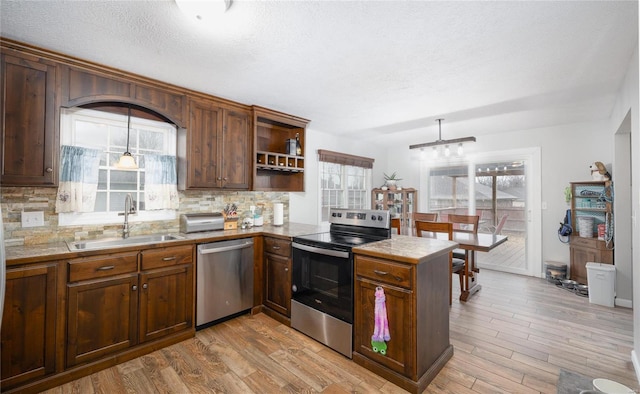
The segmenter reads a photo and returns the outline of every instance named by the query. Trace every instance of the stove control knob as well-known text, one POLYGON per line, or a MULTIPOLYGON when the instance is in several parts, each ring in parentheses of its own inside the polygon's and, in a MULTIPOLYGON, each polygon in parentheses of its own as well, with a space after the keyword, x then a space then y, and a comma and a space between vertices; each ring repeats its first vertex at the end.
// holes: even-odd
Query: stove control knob
POLYGON ((371 218, 372 221, 375 221, 376 220, 376 216, 374 215, 372 215, 371 218))
POLYGON ((379 216, 378 217, 378 221, 383 221, 383 217, 381 215, 379 216))
POLYGON ((292 290, 294 293, 297 292, 297 287, 294 283, 294 285, 292 285, 292 290))
POLYGON ((334 211, 332 214, 333 217, 336 217, 337 215, 334 211))

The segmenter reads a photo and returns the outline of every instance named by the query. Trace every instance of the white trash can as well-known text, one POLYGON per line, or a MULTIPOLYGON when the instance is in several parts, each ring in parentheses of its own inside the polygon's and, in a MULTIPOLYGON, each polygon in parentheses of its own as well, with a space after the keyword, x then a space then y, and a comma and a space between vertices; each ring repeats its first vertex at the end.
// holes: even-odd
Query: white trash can
POLYGON ((615 266, 611 264, 605 264, 593 262, 586 263, 588 284, 589 302, 596 304, 610 307, 614 307, 615 289, 615 266))

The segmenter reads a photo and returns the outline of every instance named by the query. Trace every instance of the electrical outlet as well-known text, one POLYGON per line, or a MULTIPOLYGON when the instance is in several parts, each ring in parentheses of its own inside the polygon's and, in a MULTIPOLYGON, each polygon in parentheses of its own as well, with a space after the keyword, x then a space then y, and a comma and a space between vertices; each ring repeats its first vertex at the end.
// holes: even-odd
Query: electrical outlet
POLYGON ((44 226, 44 211, 27 212, 23 211, 21 215, 22 226, 23 228, 28 227, 33 227, 44 226))

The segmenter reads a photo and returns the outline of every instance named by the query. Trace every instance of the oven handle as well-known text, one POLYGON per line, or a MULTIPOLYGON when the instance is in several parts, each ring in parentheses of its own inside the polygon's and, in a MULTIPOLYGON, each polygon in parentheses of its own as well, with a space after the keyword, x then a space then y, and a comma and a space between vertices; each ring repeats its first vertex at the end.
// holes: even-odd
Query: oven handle
POLYGON ((349 252, 332 250, 330 249, 319 248, 305 245, 293 242, 291 247, 314 253, 336 257, 343 258, 349 258, 349 252))

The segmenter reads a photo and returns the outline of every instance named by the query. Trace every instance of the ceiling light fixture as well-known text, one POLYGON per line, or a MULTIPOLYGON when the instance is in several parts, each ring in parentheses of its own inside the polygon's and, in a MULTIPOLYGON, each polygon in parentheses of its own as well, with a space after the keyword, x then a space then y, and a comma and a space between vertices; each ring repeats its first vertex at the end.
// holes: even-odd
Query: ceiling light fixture
POLYGON ((194 18, 200 21, 205 21, 210 20, 226 12, 231 6, 233 0, 174 0, 183 13, 192 18, 194 18))
POLYGON ((130 130, 131 114, 131 106, 129 106, 128 109, 127 137, 126 151, 122 155, 119 160, 116 164, 116 167, 120 169, 137 169, 138 167, 133 156, 129 151, 130 130))
POLYGON ((445 145, 444 154, 446 157, 450 157, 450 152, 449 145, 457 144, 457 155, 462 156, 464 152, 463 145, 464 142, 475 142, 477 138, 473 137, 469 137, 459 138, 447 140, 443 140, 441 136, 441 121, 445 119, 440 118, 436 120, 439 126, 439 132, 438 139, 432 142, 412 145, 410 145, 409 149, 419 149, 427 147, 433 147, 435 151, 438 146, 445 145))

